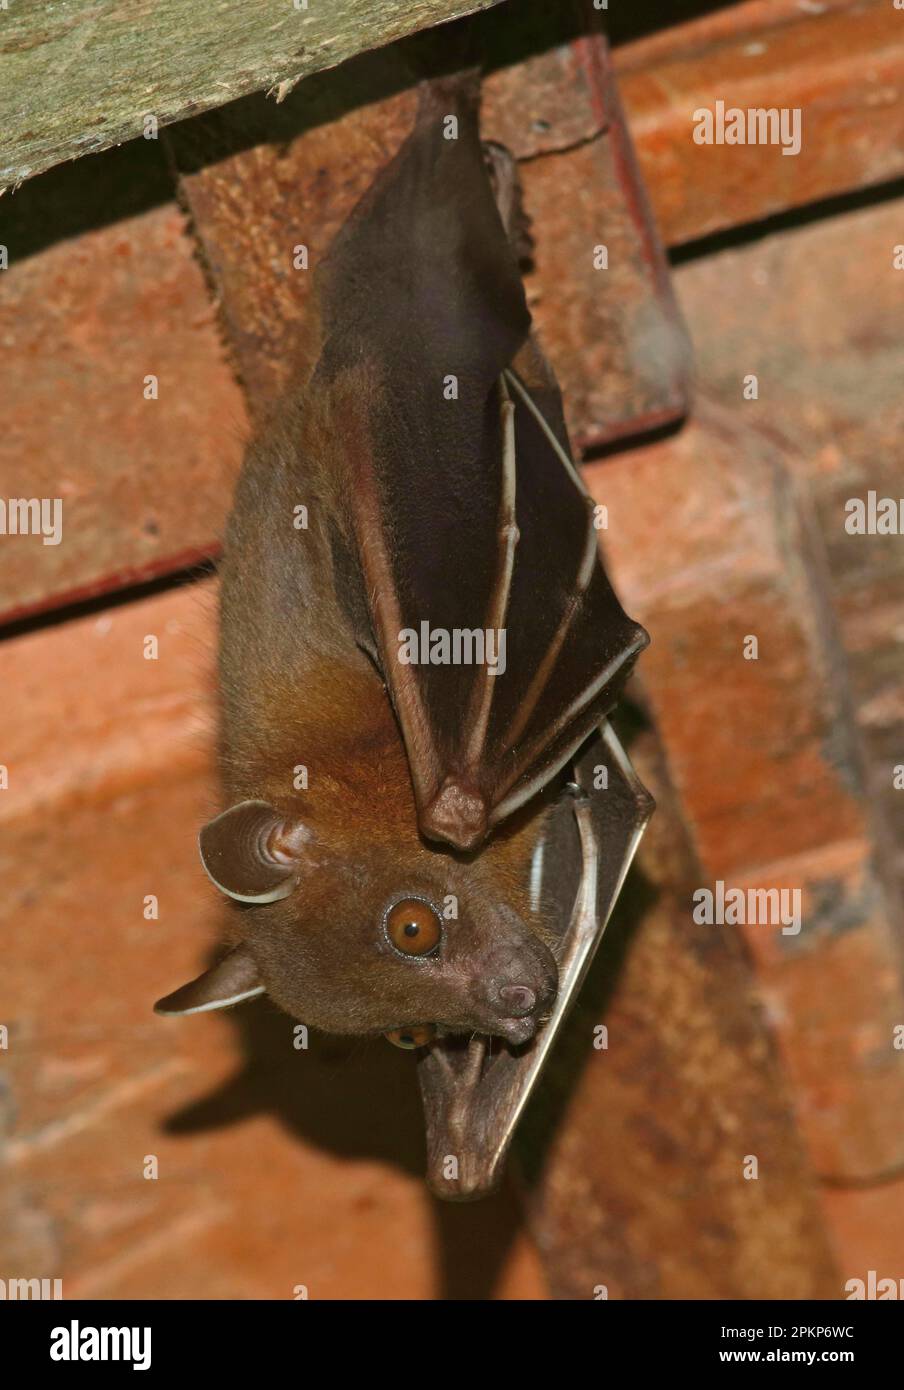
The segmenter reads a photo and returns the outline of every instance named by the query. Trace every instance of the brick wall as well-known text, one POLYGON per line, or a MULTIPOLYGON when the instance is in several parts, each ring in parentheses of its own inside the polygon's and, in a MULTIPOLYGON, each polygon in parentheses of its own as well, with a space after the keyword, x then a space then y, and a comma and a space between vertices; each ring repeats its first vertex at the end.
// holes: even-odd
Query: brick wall
POLYGON ((687 425, 615 452, 610 441, 677 417, 687 402, 686 355, 667 355, 638 388, 643 322, 683 342, 663 261, 651 246, 604 79, 584 41, 502 63, 488 86, 488 118, 518 151, 538 246, 527 290, 589 456, 587 481, 610 513, 603 547, 626 606, 654 635, 630 703, 634 753, 661 809, 499 1196, 471 1208, 437 1205, 422 1186, 423 1141, 412 1059, 382 1043, 317 1038, 297 1053, 288 1020, 262 1001, 233 1016, 158 1021, 152 1000, 202 967, 219 934, 222 907, 196 861, 196 827, 218 803, 214 763, 215 555, 248 421, 270 389, 279 335, 305 316, 274 270, 268 221, 239 243, 229 196, 239 186, 273 219, 275 191, 308 187, 322 245, 411 99, 374 78, 373 101, 306 127, 298 105, 251 104, 175 130, 169 158, 144 141, 49 172, 0 204, 11 267, 0 276, 7 397, 0 451, 0 496, 63 496, 64 544, 0 537, 0 603, 5 680, 0 806, 3 942, 0 1071, 0 1276, 62 1277, 68 1297, 290 1297, 300 1284, 314 1297, 587 1297, 603 1282, 613 1297, 834 1297, 869 1268, 900 1278, 903 1063, 892 1030, 903 1023, 900 905, 904 818, 892 771, 903 758, 901 537, 848 535, 843 524, 848 497, 897 492, 902 273, 892 266, 904 204, 895 186, 843 206, 809 204, 899 176, 900 147, 877 114, 900 69, 901 42, 875 5, 830 4, 806 20, 785 0, 757 0, 619 48, 624 103, 665 241, 680 245, 672 282, 693 343, 698 391, 687 425), (814 135, 796 183, 755 149, 727 169, 686 139, 685 106, 717 70, 740 96, 777 82, 809 104, 814 135), (802 889, 801 934, 694 926, 692 893, 713 882, 802 889), (619 273, 596 295, 580 250, 609 237, 619 273), (596 1053, 586 1041, 597 1021, 609 1026, 610 1048, 596 1053), (857 136, 823 157, 840 126, 857 136), (248 316, 264 302, 276 306, 262 326, 248 316), (759 1158, 759 1180, 742 1176, 749 1155, 759 1158), (868 91, 857 72, 873 54, 868 91))

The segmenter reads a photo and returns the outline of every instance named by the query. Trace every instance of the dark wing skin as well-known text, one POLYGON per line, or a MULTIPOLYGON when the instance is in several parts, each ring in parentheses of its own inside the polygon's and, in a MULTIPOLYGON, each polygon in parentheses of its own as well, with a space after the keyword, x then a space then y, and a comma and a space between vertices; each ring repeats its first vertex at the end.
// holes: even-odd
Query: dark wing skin
POLYGON ((314 382, 325 385, 351 370, 367 368, 366 435, 348 446, 349 499, 377 653, 405 741, 422 833, 469 851, 478 847, 490 830, 550 780, 613 704, 646 635, 622 610, 599 562, 592 504, 572 464, 556 381, 529 336, 531 323, 515 258, 497 207, 478 135, 479 79, 468 76, 425 84, 413 133, 344 225, 318 275, 325 339, 314 382), (404 664, 399 660, 403 630, 423 631, 505 631, 505 669, 494 674, 489 664, 404 664), (444 138, 449 115, 458 118, 457 138, 444 138))
POLYGON ((654 805, 610 725, 606 721, 573 763, 571 786, 535 821, 535 861, 545 921, 555 934, 560 987, 549 1019, 529 1046, 513 1051, 484 1037, 445 1037, 420 1053, 418 1068, 427 1132, 428 1180, 436 1196, 455 1201, 484 1196, 498 1181, 512 1136, 590 967, 654 805), (606 789, 595 790, 595 773, 602 765, 608 772, 606 789), (457 1175, 451 1178, 448 1161, 452 1154, 458 1158, 457 1175))

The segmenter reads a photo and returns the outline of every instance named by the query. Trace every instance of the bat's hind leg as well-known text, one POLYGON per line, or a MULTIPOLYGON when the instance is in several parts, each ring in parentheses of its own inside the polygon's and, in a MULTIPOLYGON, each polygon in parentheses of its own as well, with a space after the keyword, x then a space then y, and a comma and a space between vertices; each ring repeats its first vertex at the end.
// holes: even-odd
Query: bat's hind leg
POLYGON ((515 158, 505 146, 493 141, 484 141, 482 148, 500 218, 520 268, 524 271, 533 264, 533 242, 530 219, 524 208, 522 188, 515 158))

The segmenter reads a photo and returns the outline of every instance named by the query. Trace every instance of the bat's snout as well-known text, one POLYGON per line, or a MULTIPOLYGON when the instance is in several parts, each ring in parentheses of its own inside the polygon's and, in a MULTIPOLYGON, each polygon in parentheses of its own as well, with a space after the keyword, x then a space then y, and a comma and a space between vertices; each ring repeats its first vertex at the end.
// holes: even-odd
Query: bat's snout
POLYGON ((537 996, 535 991, 528 986, 520 985, 511 985, 503 988, 499 991, 499 997, 507 1016, 519 1018, 531 1014, 537 1008, 537 996))
POLYGON ((511 985, 500 990, 496 1006, 499 1010, 501 1015, 492 1031, 510 1043, 517 1046, 531 1039, 535 1034, 541 1012, 541 1007, 536 991, 528 986, 520 985, 511 985))
POLYGON ((487 1021, 488 1031, 515 1045, 520 1045, 534 1036, 540 1019, 549 1011, 556 998, 558 980, 554 960, 541 946, 536 959, 521 963, 508 977, 491 980, 488 992, 488 1002, 492 1015, 487 1021))

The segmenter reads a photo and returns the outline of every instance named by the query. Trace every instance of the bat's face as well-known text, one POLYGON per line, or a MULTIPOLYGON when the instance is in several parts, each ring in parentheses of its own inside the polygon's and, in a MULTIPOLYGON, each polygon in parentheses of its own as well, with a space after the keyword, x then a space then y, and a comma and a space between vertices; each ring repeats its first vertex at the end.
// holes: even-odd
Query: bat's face
POLYGON ((458 1032, 477 1031, 500 1035, 517 1044, 528 1040, 555 997, 557 974, 552 954, 502 896, 501 887, 489 871, 464 873, 446 854, 425 852, 405 864, 396 853, 379 862, 374 855, 350 864, 346 858, 332 866, 328 853, 320 867, 304 877, 289 898, 257 913, 250 944, 272 997, 287 1011, 316 1027, 342 1033, 386 1032, 420 1024, 433 1024, 458 1032))
POLYGON ((557 971, 552 953, 537 935, 524 896, 525 872, 512 884, 511 848, 504 844, 472 861, 426 847, 414 833, 404 842, 394 835, 392 845, 349 843, 347 832, 331 844, 327 833, 281 814, 265 802, 244 802, 213 821, 201 835, 202 858, 213 881, 229 895, 252 904, 241 916, 242 934, 268 994, 291 1015, 312 1026, 337 1033, 384 1033, 427 1024, 448 1031, 497 1035, 517 1045, 531 1038, 556 997, 557 971))

